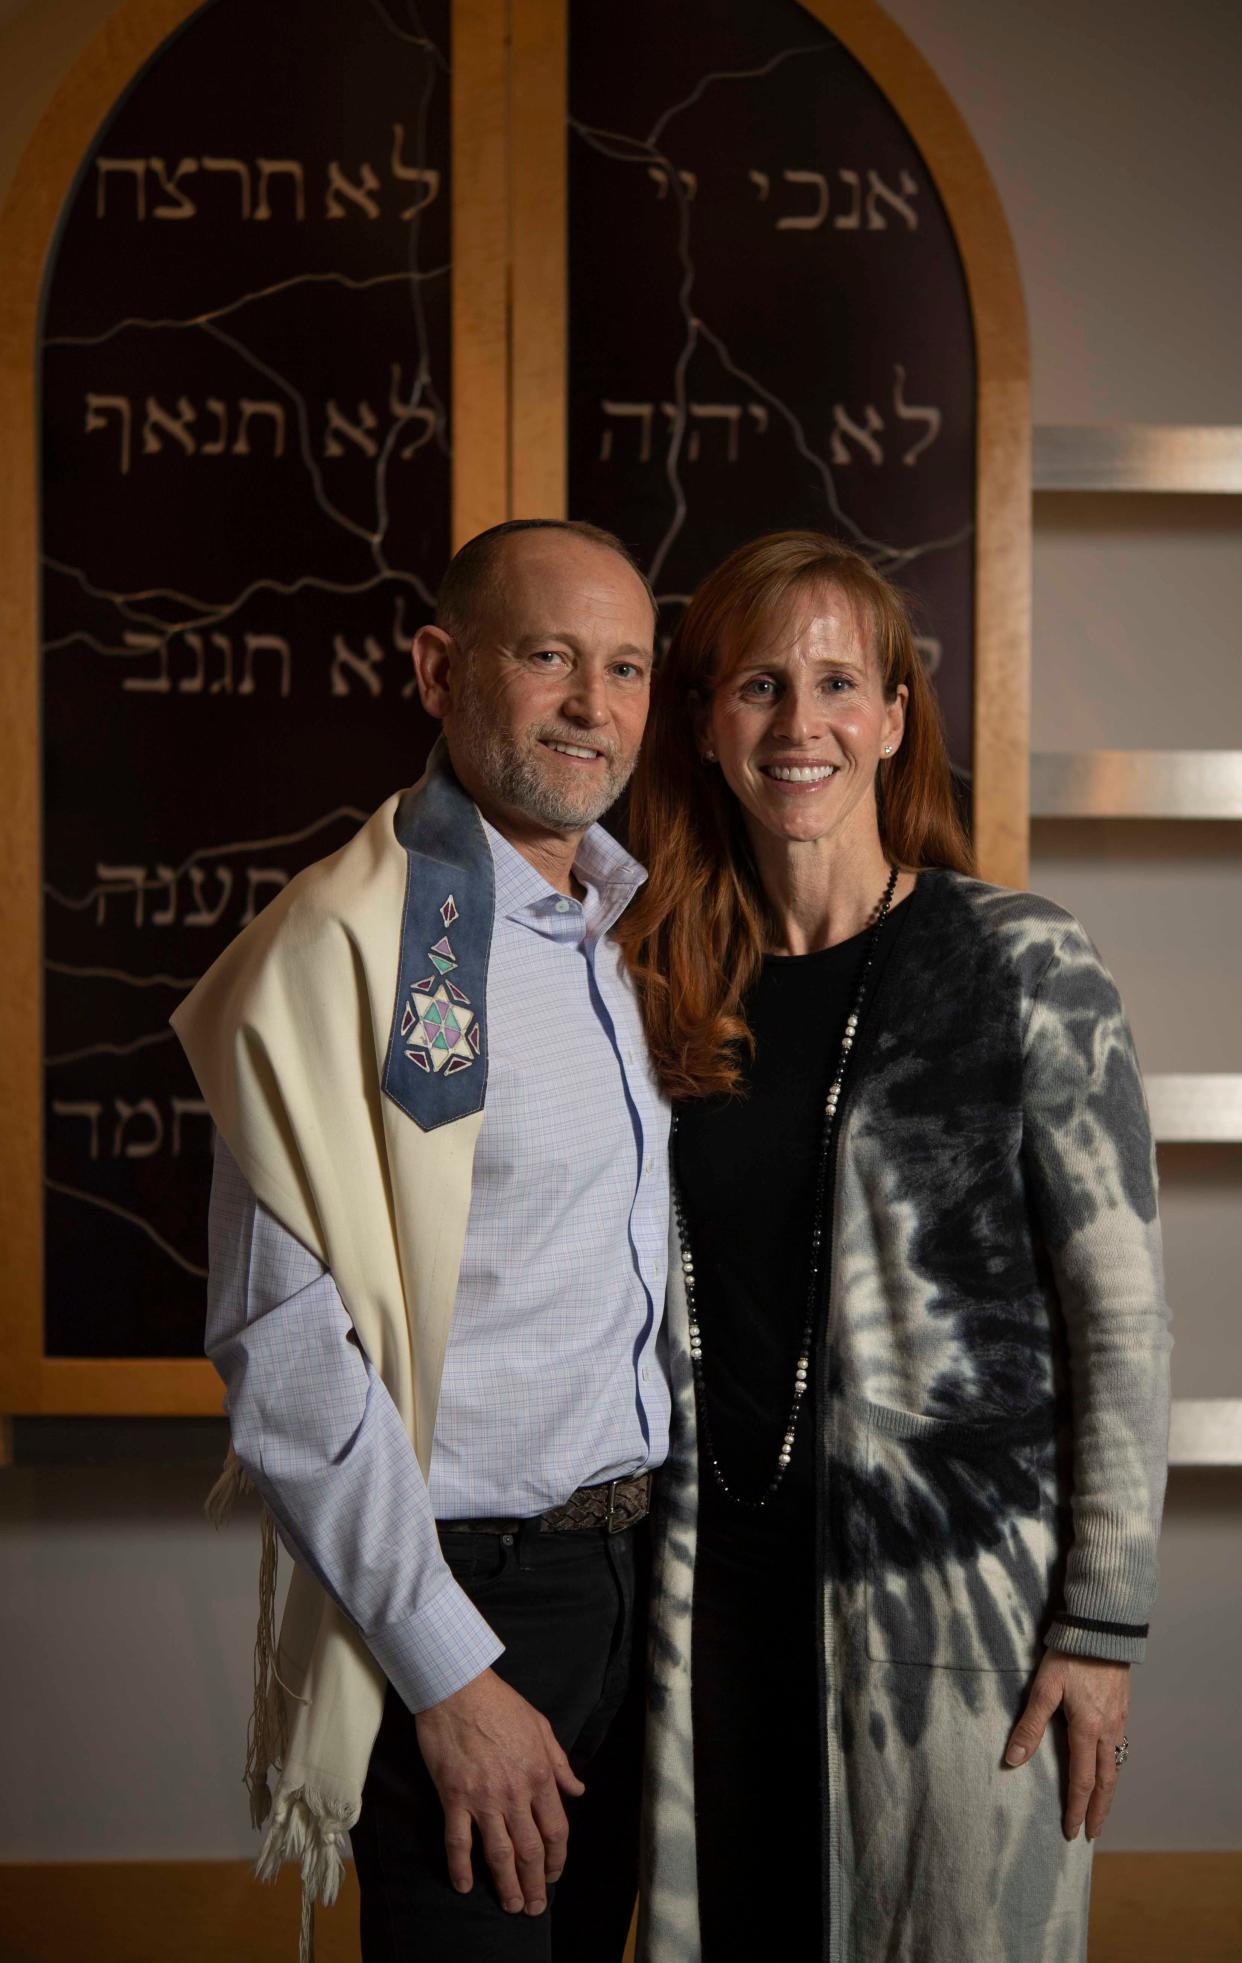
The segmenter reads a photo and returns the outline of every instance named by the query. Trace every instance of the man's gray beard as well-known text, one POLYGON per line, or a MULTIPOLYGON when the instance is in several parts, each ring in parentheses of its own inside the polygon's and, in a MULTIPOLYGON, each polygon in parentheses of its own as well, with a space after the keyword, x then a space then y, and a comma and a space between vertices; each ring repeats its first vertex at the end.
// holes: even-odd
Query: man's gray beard
MULTIPOLYGON (((637 757, 627 765, 614 758, 605 758, 603 782, 585 786, 577 796, 548 783, 542 773, 536 748, 525 749, 499 732, 486 719, 477 692, 469 686, 459 698, 458 709, 462 727, 477 772, 495 798, 552 830, 577 831, 597 821, 618 799, 632 775, 637 757)), ((539 736, 589 748, 579 737, 550 731, 532 724, 527 734, 532 746, 539 736)))

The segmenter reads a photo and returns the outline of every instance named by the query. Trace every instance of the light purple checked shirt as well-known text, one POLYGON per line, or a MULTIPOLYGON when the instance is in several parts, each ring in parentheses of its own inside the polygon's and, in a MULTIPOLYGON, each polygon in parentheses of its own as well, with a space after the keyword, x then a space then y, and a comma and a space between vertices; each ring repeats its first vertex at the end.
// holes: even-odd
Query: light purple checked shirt
POLYGON ((669 1398, 661 1335, 668 1230, 667 1111, 649 1066, 635 997, 610 930, 646 874, 600 826, 585 834, 573 869, 587 893, 583 903, 560 894, 486 823, 495 868, 496 911, 487 987, 489 1074, 461 1269, 426 1483, 390 1394, 349 1334, 352 1327, 330 1273, 257 1201, 222 1139, 217 1139, 211 1202, 206 1350, 225 1382, 233 1441, 292 1550, 359 1629, 380 1666, 412 1711, 443 1700, 493 1662, 504 1647, 451 1575, 439 1549, 434 1520, 501 1515, 527 1517, 563 1502, 577 1488, 659 1466, 667 1453, 669 1398))

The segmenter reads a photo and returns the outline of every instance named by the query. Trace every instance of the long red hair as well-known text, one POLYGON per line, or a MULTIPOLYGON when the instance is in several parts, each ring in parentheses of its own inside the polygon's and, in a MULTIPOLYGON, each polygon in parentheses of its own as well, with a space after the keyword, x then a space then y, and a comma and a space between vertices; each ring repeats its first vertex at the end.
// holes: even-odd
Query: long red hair
POLYGON ((871 645, 890 701, 903 683, 908 692, 902 746, 877 772, 876 795, 880 840, 891 863, 913 872, 934 865, 972 872, 972 853, 957 808, 938 708, 916 647, 907 606, 900 592, 856 552, 818 532, 792 531, 767 535, 734 550, 700 586, 680 622, 659 675, 629 809, 629 842, 650 876, 617 930, 639 992, 652 1058, 667 1094, 685 1099, 731 1091, 740 1084, 740 1052, 751 1040, 741 1007, 774 932, 738 803, 718 769, 703 767, 696 739, 696 707, 707 704, 722 675, 722 649, 727 641, 731 664, 743 658, 810 589, 833 589, 845 595, 871 627, 871 645))

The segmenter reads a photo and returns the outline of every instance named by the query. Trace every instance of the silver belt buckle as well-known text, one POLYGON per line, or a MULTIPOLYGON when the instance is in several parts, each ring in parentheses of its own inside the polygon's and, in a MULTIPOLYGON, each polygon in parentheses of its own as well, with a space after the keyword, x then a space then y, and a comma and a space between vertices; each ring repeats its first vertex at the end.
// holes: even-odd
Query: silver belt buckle
POLYGON ((618 1522, 616 1518, 616 1496, 619 1480, 615 1479, 609 1482, 608 1493, 608 1500, 605 1524, 607 1533, 612 1535, 624 1529, 625 1522, 618 1522))

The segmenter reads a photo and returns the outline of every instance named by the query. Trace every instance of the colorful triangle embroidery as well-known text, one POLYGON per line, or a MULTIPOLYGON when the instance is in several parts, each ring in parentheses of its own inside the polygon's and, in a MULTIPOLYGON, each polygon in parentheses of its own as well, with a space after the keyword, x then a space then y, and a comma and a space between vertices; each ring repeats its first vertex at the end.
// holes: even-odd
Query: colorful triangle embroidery
POLYGON ((441 976, 447 975, 456 964, 453 960, 445 958, 433 951, 430 958, 441 976))
POLYGON ((477 1055, 480 1051, 480 1026, 476 1021, 469 1030, 469 1042, 477 1055))
POLYGON ((443 923, 446 928, 450 926, 460 917, 453 896, 450 894, 439 910, 443 923))
POLYGON ((463 1069, 471 1067, 472 1060, 468 1057, 460 1054, 450 1058, 445 1068, 445 1075, 455 1074, 463 1069))
POLYGON ((450 995, 456 1002, 468 1005, 469 997, 456 985, 451 980, 446 978, 446 986, 450 995))
POLYGON ((429 1073, 431 1069, 430 1061, 424 1051, 411 1048, 406 1050, 405 1054, 409 1060, 415 1064, 423 1071, 429 1073))

